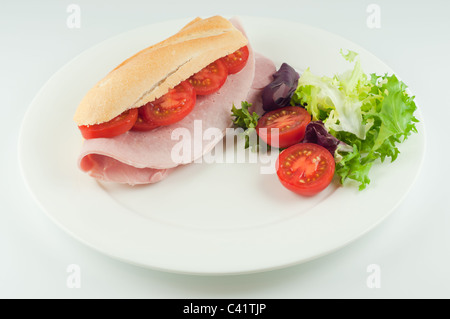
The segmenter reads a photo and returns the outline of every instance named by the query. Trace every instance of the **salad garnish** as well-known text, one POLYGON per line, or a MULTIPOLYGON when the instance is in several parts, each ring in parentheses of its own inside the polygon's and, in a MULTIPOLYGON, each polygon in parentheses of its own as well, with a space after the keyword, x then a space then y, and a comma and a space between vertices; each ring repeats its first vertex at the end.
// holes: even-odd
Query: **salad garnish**
POLYGON ((298 85, 299 75, 291 66, 286 63, 283 63, 277 72, 273 73, 273 81, 266 86, 263 90, 262 95, 263 108, 266 112, 275 110, 283 107, 290 106, 291 98, 296 90, 298 85))
POLYGON ((305 134, 304 138, 302 142, 305 143, 312 143, 317 144, 327 149, 335 158, 339 156, 337 152, 339 148, 340 151, 348 152, 352 151, 352 147, 345 143, 341 141, 329 133, 325 127, 322 121, 314 121, 309 123, 306 127, 305 134))
POLYGON ((231 112, 233 117, 234 117, 233 122, 235 126, 244 129, 245 143, 246 150, 250 145, 250 135, 255 132, 257 124, 258 124, 259 116, 256 112, 250 113, 249 110, 252 104, 242 100, 240 109, 236 108, 234 104, 233 104, 231 112))
POLYGON ((298 87, 291 100, 292 105, 302 104, 312 116, 314 121, 323 121, 325 127, 329 133, 348 145, 352 146, 352 151, 338 150, 336 169, 342 184, 347 179, 351 179, 360 183, 359 190, 363 189, 370 183, 369 172, 373 163, 379 159, 383 162, 388 156, 392 162, 397 158, 399 151, 397 145, 407 139, 412 132, 418 133, 415 125, 418 121, 414 114, 417 108, 413 97, 407 91, 407 86, 394 75, 378 75, 373 73, 368 76, 364 73, 357 53, 350 51, 346 54, 341 51, 342 56, 348 61, 355 64, 353 69, 333 77, 321 76, 314 75, 309 69, 304 72, 300 78, 298 87))
MULTIPOLYGON (((391 162, 395 161, 399 154, 398 144, 402 143, 413 133, 418 133, 415 123, 419 121, 414 115, 417 108, 413 97, 409 94, 407 85, 394 74, 378 75, 374 73, 368 75, 363 72, 358 53, 349 50, 346 54, 341 50, 341 54, 348 62, 353 64, 353 68, 345 72, 330 77, 313 74, 309 68, 300 77, 292 67, 285 62, 274 75, 274 80, 262 92, 270 92, 263 101, 263 107, 266 112, 261 119, 256 113, 250 114, 248 110, 249 104, 242 101, 242 109, 236 109, 233 104, 232 114, 236 125, 246 130, 246 147, 248 147, 248 136, 260 127, 258 123, 275 111, 286 116, 295 108, 305 108, 310 118, 300 140, 287 143, 284 150, 280 149, 280 155, 289 159, 282 168, 277 167, 277 172, 283 185, 292 190, 294 180, 289 181, 291 187, 287 187, 287 176, 299 176, 306 172, 313 172, 313 168, 324 159, 324 153, 317 157, 312 157, 310 164, 309 157, 300 157, 304 150, 298 144, 317 145, 329 152, 334 159, 332 172, 339 177, 341 184, 350 179, 359 183, 359 190, 365 189, 370 182, 369 173, 374 162, 378 160, 382 162, 389 158, 391 162), (295 83, 296 89, 289 88, 295 83), (281 177, 281 169, 285 170, 281 177)), ((280 120, 277 114, 277 127, 282 133, 293 126, 293 119, 280 120)), ((307 189, 301 192, 296 193, 308 193, 307 189)), ((311 182, 315 178, 311 175, 311 182)))

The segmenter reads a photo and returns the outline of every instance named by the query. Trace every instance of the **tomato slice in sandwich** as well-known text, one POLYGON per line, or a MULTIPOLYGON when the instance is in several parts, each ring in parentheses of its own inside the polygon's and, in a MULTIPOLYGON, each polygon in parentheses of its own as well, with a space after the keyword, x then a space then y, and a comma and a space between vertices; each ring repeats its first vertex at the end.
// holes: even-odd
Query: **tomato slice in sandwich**
POLYGON ((145 108, 147 104, 142 107, 138 108, 138 116, 136 121, 134 125, 131 130, 136 131, 147 131, 152 130, 160 126, 154 123, 147 120, 146 117, 146 112, 145 108))
POLYGON ((136 121, 138 116, 138 109, 131 109, 124 112, 111 120, 107 122, 93 125, 87 125, 79 126, 82 135, 85 139, 102 138, 110 138, 115 136, 120 135, 126 132, 132 128, 136 121))
POLYGON ((197 95, 208 95, 217 92, 223 85, 226 81, 228 74, 227 68, 221 59, 219 59, 212 63, 195 74, 187 80, 193 85, 197 95))
POLYGON ((226 65, 228 72, 228 74, 233 74, 237 73, 243 69, 247 62, 249 55, 249 50, 247 46, 244 46, 233 53, 221 58, 222 62, 226 65))
MULTIPOLYGON (((196 99, 196 93, 193 86, 188 81, 184 81, 169 91, 169 92, 156 100, 148 103, 140 107, 140 114, 143 122, 145 122, 149 127, 153 126, 153 127, 169 125, 177 122, 181 120, 191 112, 195 105, 196 99)), ((141 124, 137 123, 138 127, 141 124)))

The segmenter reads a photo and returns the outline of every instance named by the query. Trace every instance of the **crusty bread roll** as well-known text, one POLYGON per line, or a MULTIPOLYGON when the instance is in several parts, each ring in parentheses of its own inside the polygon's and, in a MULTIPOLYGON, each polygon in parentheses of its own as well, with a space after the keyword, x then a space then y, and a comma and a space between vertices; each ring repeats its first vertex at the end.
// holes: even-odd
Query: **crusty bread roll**
POLYGON ((247 38, 226 19, 217 15, 208 19, 195 18, 176 34, 165 40, 141 51, 124 61, 101 80, 88 92, 79 105, 73 120, 79 125, 92 125, 107 122, 128 109, 139 107, 162 96, 181 82, 216 60, 229 54, 248 44, 247 38))

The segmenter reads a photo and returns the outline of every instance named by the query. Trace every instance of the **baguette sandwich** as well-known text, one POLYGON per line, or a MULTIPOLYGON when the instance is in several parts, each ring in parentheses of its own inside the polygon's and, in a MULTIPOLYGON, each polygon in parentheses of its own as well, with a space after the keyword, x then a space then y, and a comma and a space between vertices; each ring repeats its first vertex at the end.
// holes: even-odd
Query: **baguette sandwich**
MULTIPOLYGON (((94 86, 81 101, 74 115, 74 120, 85 139, 78 162, 80 169, 98 180, 126 183, 131 185, 153 183, 160 181, 179 165, 191 163, 211 150, 224 136, 215 136, 195 148, 191 142, 189 156, 181 163, 173 159, 172 150, 179 141, 172 138, 175 129, 182 128, 194 133, 194 122, 200 121, 203 130, 210 128, 219 128, 223 133, 231 124, 230 109, 233 104, 240 104, 251 93, 255 95, 252 86, 255 74, 255 56, 242 27, 237 19, 228 20, 218 15, 207 19, 196 18, 181 29, 178 33, 163 41, 139 52, 121 63, 94 86)), ((265 67, 272 72, 273 67, 265 67)), ((274 64, 267 60, 266 65, 274 64)))

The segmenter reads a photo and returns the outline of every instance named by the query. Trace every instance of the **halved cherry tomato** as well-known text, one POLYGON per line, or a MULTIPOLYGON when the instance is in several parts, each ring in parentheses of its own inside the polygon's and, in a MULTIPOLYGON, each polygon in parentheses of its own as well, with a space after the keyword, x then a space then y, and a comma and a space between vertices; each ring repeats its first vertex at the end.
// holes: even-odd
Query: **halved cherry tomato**
POLYGON ((136 131, 148 131, 161 126, 146 120, 144 108, 147 104, 143 106, 138 108, 138 117, 134 125, 131 129, 131 130, 136 131))
POLYGON ((169 91, 169 92, 156 100, 148 103, 140 107, 142 116, 142 120, 156 126, 163 126, 172 124, 181 120, 191 112, 195 105, 196 99, 196 93, 193 86, 188 81, 184 81, 169 91))
POLYGON ((87 125, 79 126, 82 135, 85 139, 100 138, 110 138, 115 136, 120 135, 126 132, 132 128, 136 121, 138 116, 138 109, 131 109, 126 111, 109 121, 104 123, 92 125, 87 125))
POLYGON ((249 55, 249 50, 247 46, 244 46, 233 53, 226 56, 220 59, 223 61, 227 68, 228 72, 228 74, 233 74, 237 73, 243 69, 247 62, 249 55))
POLYGON ((282 151, 279 156, 276 163, 277 173, 279 179, 286 188, 298 194, 306 196, 311 196, 325 189, 331 183, 335 169, 335 162, 333 157, 329 151, 323 147, 319 145, 311 143, 299 143, 288 148, 282 151))
POLYGON ((290 106, 271 111, 265 114, 258 122, 256 129, 258 136, 268 144, 275 147, 285 148, 300 142, 304 138, 306 126, 311 120, 311 116, 304 108, 296 106, 290 106))
POLYGON ((197 73, 190 77, 188 80, 193 86, 195 90, 198 95, 206 95, 214 93, 218 91, 222 87, 225 82, 227 78, 228 72, 227 68, 223 62, 219 59, 209 65, 201 70, 197 73))

